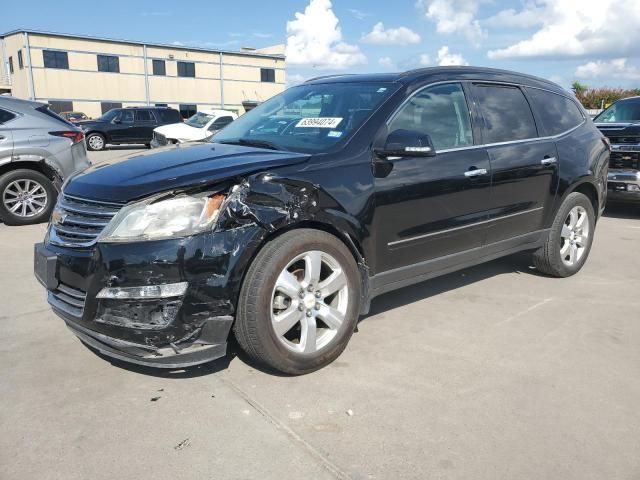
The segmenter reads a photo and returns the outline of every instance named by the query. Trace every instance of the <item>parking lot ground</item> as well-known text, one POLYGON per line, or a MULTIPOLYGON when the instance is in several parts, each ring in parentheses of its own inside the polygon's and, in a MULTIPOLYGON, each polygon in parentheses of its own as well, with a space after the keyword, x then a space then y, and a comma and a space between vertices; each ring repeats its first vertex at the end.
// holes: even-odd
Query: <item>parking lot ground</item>
POLYGON ((43 290, 32 275, 32 244, 42 239, 46 226, 0 227, 1 270, 0 287, 0 478, 5 479, 258 479, 340 478, 363 479, 639 479, 640 469, 640 207, 612 208, 600 221, 590 259, 579 275, 566 279, 547 278, 531 270, 528 255, 519 254, 377 297, 343 355, 326 369, 301 377, 278 376, 248 362, 233 344, 227 357, 202 367, 175 372, 158 371, 112 363, 83 346, 48 308, 43 290))

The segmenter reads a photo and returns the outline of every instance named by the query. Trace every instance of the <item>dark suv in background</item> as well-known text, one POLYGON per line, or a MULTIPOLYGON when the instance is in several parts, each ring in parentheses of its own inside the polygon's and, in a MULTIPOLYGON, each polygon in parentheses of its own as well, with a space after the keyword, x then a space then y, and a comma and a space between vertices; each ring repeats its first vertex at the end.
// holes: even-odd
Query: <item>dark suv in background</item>
POLYGON ((110 110, 100 117, 94 120, 80 121, 76 123, 85 133, 88 150, 103 150, 107 144, 144 144, 149 146, 153 136, 153 130, 158 126, 175 123, 182 122, 182 117, 177 110, 166 107, 129 107, 125 108, 118 108, 110 110))
POLYGON ((196 143, 139 153, 124 161, 103 162, 76 175, 64 187, 44 242, 35 246, 35 273, 47 290, 49 304, 82 341, 110 356, 141 364, 175 368, 202 363, 224 355, 231 329, 242 348, 253 358, 283 372, 301 375, 327 365, 344 350, 361 314, 367 313, 373 296, 518 251, 531 251, 538 271, 562 278, 578 273, 589 256, 597 220, 604 206, 609 149, 603 136, 571 95, 548 80, 504 71, 467 67, 438 67, 397 74, 348 75, 319 78, 291 88, 246 113, 213 137, 212 143, 196 143))
POLYGON ((610 166, 608 176, 608 199, 615 202, 640 202, 640 97, 630 97, 616 102, 606 109, 594 119, 596 125, 604 135, 608 136, 611 146, 610 166))

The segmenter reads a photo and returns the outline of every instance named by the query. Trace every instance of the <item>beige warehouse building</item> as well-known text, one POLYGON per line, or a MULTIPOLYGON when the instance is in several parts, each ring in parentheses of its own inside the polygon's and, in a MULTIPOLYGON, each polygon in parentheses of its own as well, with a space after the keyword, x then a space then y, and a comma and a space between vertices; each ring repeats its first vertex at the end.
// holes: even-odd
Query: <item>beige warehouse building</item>
POLYGON ((2 35, 0 41, 3 68, 0 72, 0 93, 10 93, 16 97, 48 102, 55 111, 81 111, 94 118, 114 107, 148 105, 169 106, 180 110, 185 118, 199 109, 223 108, 240 114, 283 90, 285 86, 285 61, 283 45, 258 49, 248 48, 232 51, 102 38, 27 30, 15 30, 2 35))

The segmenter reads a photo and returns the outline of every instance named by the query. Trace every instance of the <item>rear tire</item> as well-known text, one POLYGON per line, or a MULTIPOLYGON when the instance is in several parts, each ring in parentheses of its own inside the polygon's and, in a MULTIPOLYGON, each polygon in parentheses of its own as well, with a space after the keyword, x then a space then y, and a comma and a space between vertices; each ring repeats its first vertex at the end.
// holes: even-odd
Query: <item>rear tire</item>
POLYGON ((33 170, 25 169, 19 169, 5 173, 0 178, 0 218, 8 225, 16 226, 40 223, 48 220, 56 202, 57 192, 51 180, 41 173, 33 170))
POLYGON ((288 232, 267 243, 255 258, 246 275, 239 298, 234 332, 239 345, 252 359, 284 373, 297 375, 309 373, 327 365, 339 356, 345 348, 356 326, 359 314, 360 284, 360 274, 352 254, 341 241, 326 232, 308 229, 301 229, 288 232))
POLYGON ((98 151, 103 150, 106 146, 106 141, 105 137, 101 134, 97 133, 90 133, 86 138, 87 149, 91 151, 98 151))
POLYGON ((588 257, 593 241, 595 230, 595 214, 590 199, 580 192, 573 192, 564 201, 557 213, 544 245, 533 254, 533 262, 538 271, 557 277, 567 277, 575 274, 582 268, 588 257))

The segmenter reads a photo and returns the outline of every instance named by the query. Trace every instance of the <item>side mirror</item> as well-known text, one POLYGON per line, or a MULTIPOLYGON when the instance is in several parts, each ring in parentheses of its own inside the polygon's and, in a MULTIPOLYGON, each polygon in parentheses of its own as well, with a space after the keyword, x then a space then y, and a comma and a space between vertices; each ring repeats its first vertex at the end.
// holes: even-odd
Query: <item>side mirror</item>
POLYGON ((382 149, 376 149, 376 153, 383 157, 389 157, 393 156, 400 157, 424 157, 435 156, 436 152, 430 137, 428 134, 404 129, 398 129, 389 134, 382 149))
POLYGON ((120 124, 122 123, 120 119, 118 118, 114 118, 112 122, 114 124, 120 124))

